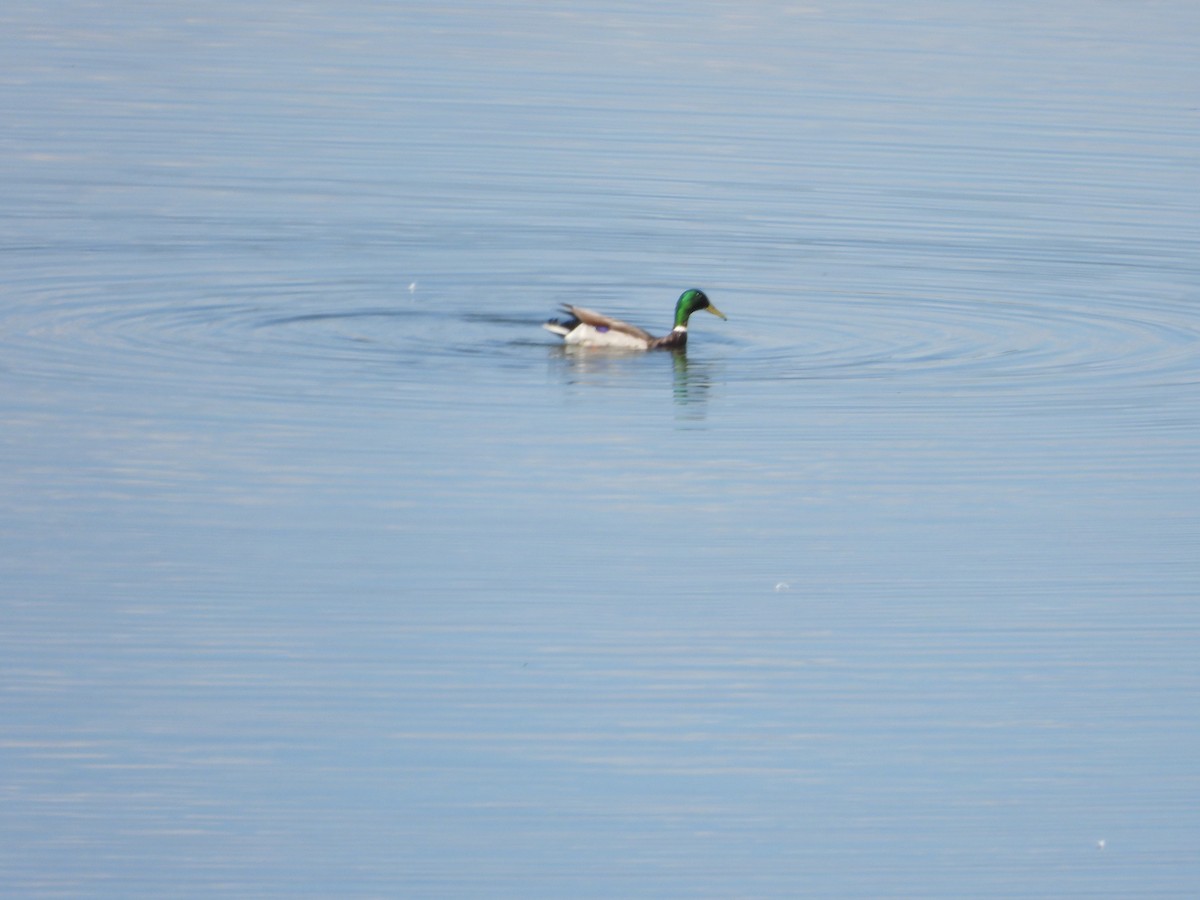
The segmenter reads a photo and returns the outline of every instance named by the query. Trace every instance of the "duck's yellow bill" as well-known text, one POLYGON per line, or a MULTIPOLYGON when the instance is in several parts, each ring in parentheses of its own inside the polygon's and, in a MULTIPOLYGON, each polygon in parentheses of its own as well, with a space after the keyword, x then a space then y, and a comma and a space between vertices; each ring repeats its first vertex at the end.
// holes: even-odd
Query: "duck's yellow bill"
POLYGON ((706 311, 707 311, 725 320, 728 318, 718 309, 714 306, 710 304, 709 306, 705 307, 706 311))

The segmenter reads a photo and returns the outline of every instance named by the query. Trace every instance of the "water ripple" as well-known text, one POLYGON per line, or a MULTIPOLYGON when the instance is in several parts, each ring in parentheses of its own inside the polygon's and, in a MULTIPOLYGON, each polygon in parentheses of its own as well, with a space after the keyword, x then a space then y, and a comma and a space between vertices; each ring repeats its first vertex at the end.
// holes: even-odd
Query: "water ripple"
MULTIPOLYGON (((0 319, 0 342, 8 372, 32 379, 144 380, 165 389, 200 383, 267 395, 300 387, 409 380, 439 366, 541 367, 555 342, 538 329, 542 311, 531 306, 507 314, 480 312, 467 301, 415 302, 405 295, 390 303, 377 289, 366 303, 345 285, 266 285, 229 289, 227 299, 183 297, 163 283, 132 285, 125 295, 67 286, 44 290, 0 319)), ((691 358, 723 360, 722 377, 731 380, 839 382, 886 379, 935 391, 1064 391, 1080 384, 1193 384, 1200 380, 1200 325, 1183 303, 1148 302, 1138 297, 1104 303, 842 296, 808 297, 785 307, 779 297, 747 296, 726 327, 696 329, 691 358)))
POLYGON ((841 298, 824 302, 808 301, 785 329, 780 329, 778 319, 752 315, 742 327, 770 335, 752 354, 752 364, 730 373, 730 377, 781 379, 892 379, 940 384, 947 388, 984 387, 1028 390, 1039 385, 1053 390, 1081 380, 1164 384, 1197 381, 1200 358, 1200 324, 1182 305, 1116 304, 1089 307, 1021 301, 898 300, 894 298, 841 298))

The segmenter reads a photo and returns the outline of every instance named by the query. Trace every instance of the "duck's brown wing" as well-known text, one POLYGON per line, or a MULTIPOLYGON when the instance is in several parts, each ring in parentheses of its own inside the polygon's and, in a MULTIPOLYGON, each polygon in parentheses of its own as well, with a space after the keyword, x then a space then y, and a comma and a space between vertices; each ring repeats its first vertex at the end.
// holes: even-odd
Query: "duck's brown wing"
POLYGON ((642 329, 618 319, 606 316, 589 309, 563 303, 562 308, 580 322, 599 328, 605 328, 627 334, 649 342, 655 341, 654 337, 642 329))

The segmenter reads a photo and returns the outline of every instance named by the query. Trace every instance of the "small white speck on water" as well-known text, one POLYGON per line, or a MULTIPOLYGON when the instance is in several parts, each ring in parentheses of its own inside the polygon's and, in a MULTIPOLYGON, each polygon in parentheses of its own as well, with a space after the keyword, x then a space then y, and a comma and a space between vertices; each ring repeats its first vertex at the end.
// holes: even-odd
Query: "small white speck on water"
POLYGON ((1096 848, 1103 851, 1106 847, 1106 839, 1099 839, 1096 843, 1096 848))
POLYGON ((415 281, 408 284, 408 290, 410 295, 414 294, 417 287, 417 282, 415 281))
POLYGON ((785 582, 779 582, 775 585, 774 590, 776 592, 784 592, 790 590, 790 585, 785 582))

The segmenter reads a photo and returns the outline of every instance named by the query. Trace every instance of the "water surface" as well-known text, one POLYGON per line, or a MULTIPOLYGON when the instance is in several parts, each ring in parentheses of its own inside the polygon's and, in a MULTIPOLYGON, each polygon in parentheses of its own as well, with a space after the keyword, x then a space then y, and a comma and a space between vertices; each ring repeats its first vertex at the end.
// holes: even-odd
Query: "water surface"
POLYGON ((0 303, 0 892, 23 896, 1105 896, 1190 896, 1200 878, 1200 562, 1200 256, 1195 59, 1200 17, 1191 4, 835 4, 494 5, 107 7, 69 1, 0 13, 4 115, 0 303), (665 331, 676 296, 702 286, 731 319, 698 318, 686 356, 570 353, 537 326, 562 302, 583 303, 665 331))

